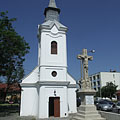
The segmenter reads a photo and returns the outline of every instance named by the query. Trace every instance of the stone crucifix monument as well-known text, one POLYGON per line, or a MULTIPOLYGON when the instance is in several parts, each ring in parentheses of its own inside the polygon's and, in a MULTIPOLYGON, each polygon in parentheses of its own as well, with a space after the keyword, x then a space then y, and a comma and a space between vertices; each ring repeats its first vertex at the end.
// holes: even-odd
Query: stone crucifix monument
POLYGON ((83 79, 81 76, 81 88, 80 90, 79 88, 78 95, 81 99, 81 104, 78 109, 78 113, 77 111, 76 115, 73 116, 72 120, 106 120, 103 118, 101 118, 101 116, 96 109, 96 106, 94 104, 94 100, 95 90, 91 88, 91 82, 88 75, 88 62, 89 60, 93 60, 93 57, 92 56, 88 56, 87 51, 87 49, 83 49, 82 54, 78 55, 77 58, 80 59, 82 64, 81 65, 81 75, 82 77, 83 75, 83 79))
POLYGON ((87 53, 87 49, 83 49, 82 54, 77 56, 77 58, 81 60, 82 64, 81 63, 82 67, 81 65, 81 70, 83 73, 81 73, 81 88, 84 89, 88 89, 86 90, 91 89, 91 83, 89 79, 88 72, 88 60, 93 60, 93 57, 92 56, 88 56, 87 53), (82 79, 82 74, 83 74, 83 78, 82 79), (83 72, 82 70, 83 68, 83 72))

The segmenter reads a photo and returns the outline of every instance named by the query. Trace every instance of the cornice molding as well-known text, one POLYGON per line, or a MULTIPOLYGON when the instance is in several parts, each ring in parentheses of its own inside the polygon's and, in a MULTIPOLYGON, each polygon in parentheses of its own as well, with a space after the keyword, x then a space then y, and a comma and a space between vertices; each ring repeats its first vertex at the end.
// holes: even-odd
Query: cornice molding
POLYGON ((55 86, 69 86, 70 82, 64 81, 39 81, 35 83, 22 83, 20 84, 22 88, 23 87, 36 87, 45 85, 48 86, 50 85, 55 86))
POLYGON ((58 38, 63 36, 59 35, 58 36, 58 32, 57 34, 50 33, 54 35, 46 34, 47 35, 53 38, 58 38), (55 37, 55 35, 56 35, 56 36, 55 37))
POLYGON ((68 32, 67 31, 67 27, 63 25, 57 21, 56 20, 52 21, 49 20, 49 21, 42 23, 44 24, 39 25, 39 30, 41 31, 43 29, 51 30, 54 25, 56 25, 57 29, 60 31, 68 32))
POLYGON ((77 85, 75 84, 70 84, 69 83, 68 88, 77 88, 77 85))

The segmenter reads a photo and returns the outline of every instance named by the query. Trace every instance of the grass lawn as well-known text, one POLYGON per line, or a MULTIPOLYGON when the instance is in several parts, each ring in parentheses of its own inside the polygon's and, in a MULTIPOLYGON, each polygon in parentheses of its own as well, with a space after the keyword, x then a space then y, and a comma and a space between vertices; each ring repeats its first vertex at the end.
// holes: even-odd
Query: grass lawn
POLYGON ((0 107, 5 106, 19 106, 19 104, 18 103, 14 104, 4 103, 6 104, 0 104, 0 107))
POLYGON ((12 104, 7 103, 3 104, 0 104, 0 117, 4 116, 2 117, 7 116, 14 114, 17 115, 15 114, 19 114, 20 109, 19 104, 12 104))

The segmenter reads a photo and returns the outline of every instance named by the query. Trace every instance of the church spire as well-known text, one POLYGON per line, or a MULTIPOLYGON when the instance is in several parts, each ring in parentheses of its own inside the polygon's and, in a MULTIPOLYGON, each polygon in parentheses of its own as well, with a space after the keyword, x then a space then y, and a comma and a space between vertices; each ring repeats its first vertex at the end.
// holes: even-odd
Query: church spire
POLYGON ((57 8, 55 0, 50 0, 49 3, 48 7, 46 8, 45 9, 44 13, 45 17, 45 21, 50 20, 52 21, 55 20, 59 21, 59 18, 60 10, 61 9, 57 8))
POLYGON ((56 8, 57 8, 56 5, 55 0, 50 0, 49 3, 49 7, 56 8))

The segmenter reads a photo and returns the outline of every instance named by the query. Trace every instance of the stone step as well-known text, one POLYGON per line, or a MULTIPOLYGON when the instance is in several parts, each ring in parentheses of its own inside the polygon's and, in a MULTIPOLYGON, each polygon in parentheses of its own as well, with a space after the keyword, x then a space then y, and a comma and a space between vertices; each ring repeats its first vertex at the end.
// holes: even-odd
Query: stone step
POLYGON ((101 115, 99 114, 83 114, 77 113, 76 116, 78 116, 82 118, 98 118, 99 117, 100 119, 101 115))
POLYGON ((94 117, 90 118, 92 117, 86 118, 82 118, 78 116, 74 116, 69 120, 107 120, 105 118, 99 117, 94 117))
POLYGON ((104 118, 100 118, 88 119, 77 118, 73 118, 69 120, 107 120, 104 118))
POLYGON ((83 114, 89 114, 87 115, 92 114, 99 114, 98 111, 78 111, 78 113, 83 114))
POLYGON ((73 116, 72 116, 70 120, 107 120, 104 118, 102 118, 100 114, 85 114, 87 115, 83 114, 77 113, 73 116))

